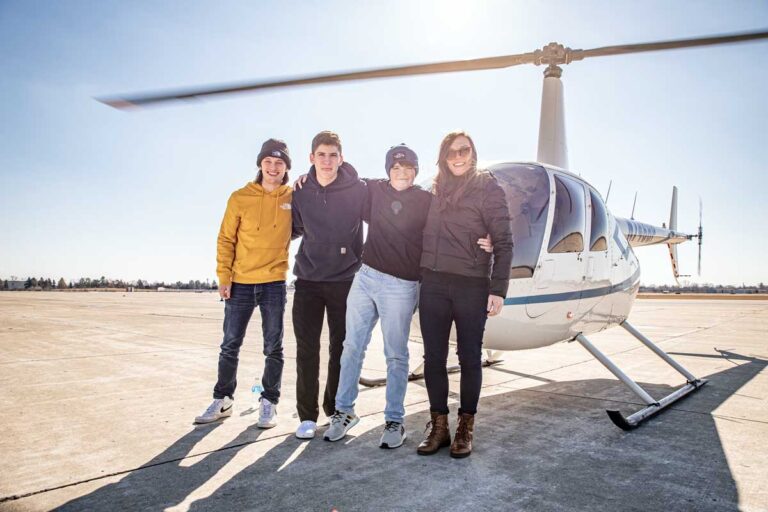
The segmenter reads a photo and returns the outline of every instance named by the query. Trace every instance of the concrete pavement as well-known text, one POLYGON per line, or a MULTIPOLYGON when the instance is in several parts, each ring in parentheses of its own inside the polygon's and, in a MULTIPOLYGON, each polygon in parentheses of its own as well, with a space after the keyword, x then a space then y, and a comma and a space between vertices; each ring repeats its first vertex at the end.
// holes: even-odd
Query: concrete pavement
MULTIPOLYGON (((467 460, 450 460, 447 450, 428 458, 414 453, 429 415, 424 382, 410 382, 406 399, 408 440, 399 450, 382 450, 376 447, 383 421, 384 388, 363 389, 357 407, 364 420, 340 443, 294 439, 295 344, 288 320, 286 324, 286 365, 277 428, 264 431, 255 428, 249 388, 262 363, 258 315, 254 315, 241 358, 240 380, 233 417, 211 426, 192 426, 192 419, 208 405, 215 374, 223 308, 213 293, 58 293, 4 292, 0 294, 0 426, 0 510, 129 510, 445 510, 768 510, 768 420, 766 368, 768 361, 768 301, 637 300, 630 321, 697 376, 711 379, 709 385, 631 433, 622 432, 607 419, 605 408, 618 408, 627 414, 641 408, 638 400, 577 344, 561 344, 537 350, 506 353, 504 364, 485 370, 483 396, 476 422, 476 450, 467 460)), ((680 376, 619 328, 589 338, 657 398, 683 382, 680 376)), ((385 364, 377 336, 364 365, 365 376, 383 377, 385 364)), ((421 357, 420 344, 411 344, 412 368, 421 357)), ((453 375, 452 390, 458 392, 458 375, 453 375)))

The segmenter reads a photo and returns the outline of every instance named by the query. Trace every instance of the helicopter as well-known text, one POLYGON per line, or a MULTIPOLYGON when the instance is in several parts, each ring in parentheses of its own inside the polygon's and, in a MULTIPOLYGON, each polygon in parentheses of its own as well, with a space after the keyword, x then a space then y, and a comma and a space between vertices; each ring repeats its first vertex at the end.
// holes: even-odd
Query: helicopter
MULTIPOLYGON (((484 366, 498 364, 500 352, 539 348, 562 342, 578 342, 644 402, 645 407, 627 417, 617 410, 607 410, 612 423, 624 430, 631 430, 680 399, 700 389, 708 382, 693 375, 627 321, 640 286, 640 265, 633 247, 663 244, 667 246, 675 280, 680 277, 676 245, 696 239, 699 245, 698 270, 701 274, 702 210, 700 202, 698 232, 691 234, 677 230, 677 188, 673 187, 669 224, 660 226, 614 216, 606 206, 606 199, 586 180, 569 169, 564 118, 563 66, 588 58, 746 42, 768 39, 768 31, 753 32, 575 50, 554 42, 532 52, 511 55, 345 72, 250 83, 200 87, 154 93, 96 99, 114 108, 125 110, 171 102, 279 88, 382 78, 493 69, 529 64, 545 66, 542 95, 537 162, 500 161, 484 167, 495 176, 505 193, 509 209, 514 248, 509 289, 500 314, 488 320, 483 341, 487 356, 484 366), (683 376, 686 383, 665 397, 655 399, 595 346, 586 336, 617 326, 623 328, 683 376)), ((360 378, 361 385, 380 386, 386 380, 360 378)), ((409 374, 410 381, 422 377, 423 364, 409 374)))

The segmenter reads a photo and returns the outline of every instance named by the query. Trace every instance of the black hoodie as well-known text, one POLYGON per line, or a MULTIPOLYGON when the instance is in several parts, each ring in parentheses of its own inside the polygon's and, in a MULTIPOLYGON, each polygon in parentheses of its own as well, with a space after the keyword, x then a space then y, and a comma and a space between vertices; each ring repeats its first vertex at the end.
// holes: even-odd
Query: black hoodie
POLYGON ((363 252, 363 262, 368 266, 385 273, 405 280, 418 281, 420 277, 420 261, 422 252, 423 232, 433 195, 415 185, 401 192, 393 188, 388 180, 366 180, 368 191, 368 199, 363 217, 368 223, 368 233, 363 252))
POLYGON ((318 282, 351 281, 360 267, 363 243, 362 215, 366 196, 366 188, 352 165, 344 161, 339 168, 337 178, 327 186, 321 186, 317 179, 315 167, 311 167, 306 181, 301 189, 294 192, 292 198, 292 223, 293 238, 303 236, 296 258, 294 273, 299 279, 318 282))

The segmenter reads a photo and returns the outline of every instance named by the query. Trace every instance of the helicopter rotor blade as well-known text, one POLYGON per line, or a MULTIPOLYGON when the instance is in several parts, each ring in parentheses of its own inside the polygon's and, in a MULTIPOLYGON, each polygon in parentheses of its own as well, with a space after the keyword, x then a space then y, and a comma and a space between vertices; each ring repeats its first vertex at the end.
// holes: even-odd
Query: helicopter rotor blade
POLYGON ((754 32, 732 34, 689 39, 663 41, 648 43, 620 45, 597 48, 586 50, 572 50, 573 54, 573 60, 580 60, 584 58, 618 55, 654 51, 716 45, 750 41, 768 38, 768 31, 754 32))
POLYGON ((173 90, 126 97, 96 98, 98 101, 118 109, 126 109, 173 101, 191 100, 209 96, 248 92, 267 89, 294 86, 384 78, 400 77, 429 74, 496 69, 535 62, 534 52, 512 55, 464 60, 449 61, 427 64, 403 66, 291 78, 271 81, 223 85, 173 90))
POLYGON ((583 50, 572 50, 554 42, 533 52, 502 56, 414 65, 401 66, 272 80, 258 82, 204 86, 195 88, 171 89, 164 91, 135 95, 95 98, 100 102, 118 109, 128 109, 169 102, 191 100, 214 96, 257 91, 284 87, 420 75, 505 68, 525 64, 557 66, 586 58, 661 50, 742 42, 768 38, 768 31, 763 31, 688 39, 612 46, 583 50))

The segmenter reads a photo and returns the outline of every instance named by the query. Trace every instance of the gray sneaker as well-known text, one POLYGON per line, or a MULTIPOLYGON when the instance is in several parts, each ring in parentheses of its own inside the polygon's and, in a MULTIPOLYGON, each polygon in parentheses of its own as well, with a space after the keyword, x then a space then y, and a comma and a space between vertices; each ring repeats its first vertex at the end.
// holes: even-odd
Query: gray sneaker
POLYGON ((402 445, 406 439, 406 432, 403 424, 392 421, 387 421, 382 435, 380 441, 380 448, 391 449, 396 448, 402 445))
POLYGON ((349 430, 359 422, 360 418, 353 414, 346 413, 336 410, 330 419, 330 426, 324 435, 324 439, 327 441, 337 441, 343 438, 349 430))

